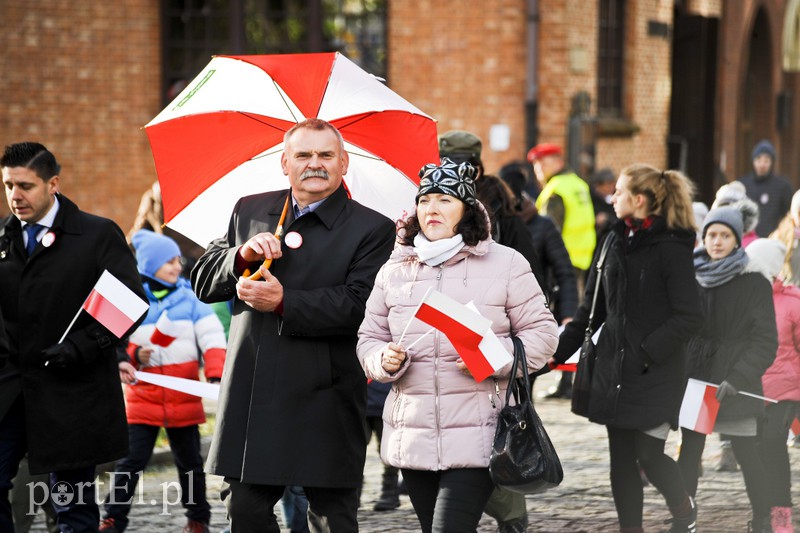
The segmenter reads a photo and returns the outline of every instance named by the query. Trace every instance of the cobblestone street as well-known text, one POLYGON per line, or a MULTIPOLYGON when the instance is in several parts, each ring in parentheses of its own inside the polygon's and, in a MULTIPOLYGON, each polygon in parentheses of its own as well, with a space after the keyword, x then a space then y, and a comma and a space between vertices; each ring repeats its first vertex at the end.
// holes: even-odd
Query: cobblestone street
MULTIPOLYGON (((604 427, 589 423, 569 412, 569 402, 562 400, 538 400, 536 406, 559 453, 564 467, 565 477, 561 486, 545 493, 527 497, 530 526, 528 531, 546 533, 591 533, 614 532, 618 530, 608 479, 606 434, 604 427)), ((718 437, 710 436, 704 455, 705 472, 698 487, 699 531, 703 533, 724 533, 745 532, 749 514, 749 506, 740 472, 715 472, 715 468, 720 452, 718 437)), ((143 492, 132 510, 129 532, 179 532, 185 522, 180 505, 170 504, 177 501, 177 480, 174 467, 149 468, 144 475, 143 492)), ((368 452, 359 522, 362 532, 418 532, 416 519, 407 496, 401 496, 402 506, 393 512, 372 512, 372 504, 378 497, 382 467, 373 441, 368 452)), ((659 532, 666 528, 662 521, 670 517, 663 500, 653 487, 645 487, 645 532, 659 532)), ((220 477, 208 476, 208 493, 213 509, 211 529, 216 533, 226 528, 225 508, 219 499, 220 477)), ((800 449, 792 448, 790 452, 793 476, 797 480, 800 476, 800 449)), ((495 521, 484 514, 478 532, 495 532, 495 521)), ((679 434, 672 432, 668 441, 668 450, 674 457, 679 434)), ((537 393, 552 384, 552 376, 537 381, 537 393)), ((38 519, 31 531, 46 532, 42 517, 38 519)), ((798 490, 795 482, 794 500, 798 502, 798 490)))

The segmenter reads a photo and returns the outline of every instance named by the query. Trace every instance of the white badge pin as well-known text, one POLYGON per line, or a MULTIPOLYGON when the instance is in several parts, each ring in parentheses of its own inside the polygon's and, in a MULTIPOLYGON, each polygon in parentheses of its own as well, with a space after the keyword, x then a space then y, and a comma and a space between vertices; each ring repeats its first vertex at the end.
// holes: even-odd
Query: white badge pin
POLYGON ((54 242, 55 240, 55 234, 51 231, 49 232, 48 232, 43 236, 41 241, 42 245, 46 248, 50 247, 54 242))
POLYGON ((293 249, 297 249, 302 246, 303 242, 303 237, 298 233, 293 231, 286 234, 284 241, 289 248, 293 249))

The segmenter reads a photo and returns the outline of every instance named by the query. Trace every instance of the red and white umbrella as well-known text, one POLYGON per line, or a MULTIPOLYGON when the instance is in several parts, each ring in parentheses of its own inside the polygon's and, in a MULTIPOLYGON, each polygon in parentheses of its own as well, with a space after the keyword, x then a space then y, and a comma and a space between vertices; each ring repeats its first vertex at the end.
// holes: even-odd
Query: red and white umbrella
POLYGON ((166 225, 203 245, 225 234, 233 206, 242 196, 289 187, 280 165, 284 133, 295 124, 307 118, 317 117, 331 122, 343 135, 351 159, 345 183, 354 199, 396 220, 412 212, 420 167, 439 160, 435 121, 338 52, 317 54, 216 56, 196 78, 159 114, 145 127, 151 146, 161 190, 166 225))

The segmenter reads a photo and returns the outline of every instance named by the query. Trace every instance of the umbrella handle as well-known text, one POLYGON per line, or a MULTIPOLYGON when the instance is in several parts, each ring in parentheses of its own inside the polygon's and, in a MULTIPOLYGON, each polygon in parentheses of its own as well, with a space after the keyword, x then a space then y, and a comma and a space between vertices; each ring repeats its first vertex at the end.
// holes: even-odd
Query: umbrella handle
MULTIPOLYGON (((280 242, 283 232, 283 225, 288 211, 289 199, 291 195, 291 191, 289 191, 274 235, 280 242)), ((256 281, 262 278, 260 270, 257 270, 251 274, 249 269, 247 269, 243 272, 243 276, 251 280, 256 281)), ((262 266, 269 270, 273 261, 272 257, 264 260, 262 266)))
MULTIPOLYGON (((251 274, 249 269, 246 269, 243 274, 243 276, 251 280, 255 281, 259 280, 263 277, 260 272, 260 269, 251 274)), ((270 268, 273 260, 271 259, 265 259, 262 264, 266 269, 270 268)))

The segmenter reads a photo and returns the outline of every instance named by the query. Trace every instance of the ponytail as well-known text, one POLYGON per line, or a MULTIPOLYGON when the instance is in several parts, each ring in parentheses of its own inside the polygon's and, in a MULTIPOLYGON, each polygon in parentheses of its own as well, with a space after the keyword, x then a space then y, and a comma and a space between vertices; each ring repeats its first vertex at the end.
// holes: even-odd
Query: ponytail
POLYGON ((628 186, 632 194, 644 194, 648 203, 648 214, 661 216, 665 218, 667 227, 671 229, 683 229, 696 232, 697 230, 692 204, 695 188, 691 180, 679 171, 671 170, 661 171, 651 166, 643 164, 634 164, 622 170, 621 174, 626 175, 630 178, 628 186))

